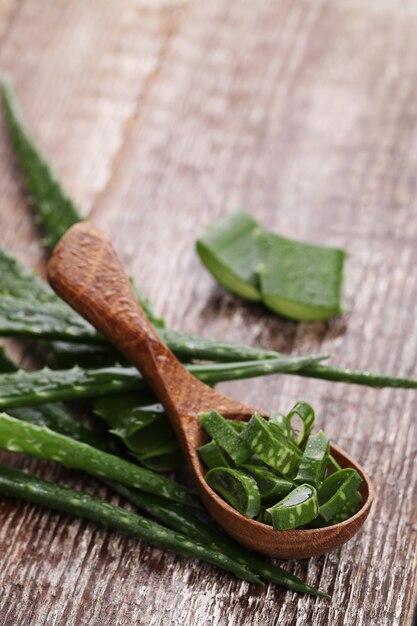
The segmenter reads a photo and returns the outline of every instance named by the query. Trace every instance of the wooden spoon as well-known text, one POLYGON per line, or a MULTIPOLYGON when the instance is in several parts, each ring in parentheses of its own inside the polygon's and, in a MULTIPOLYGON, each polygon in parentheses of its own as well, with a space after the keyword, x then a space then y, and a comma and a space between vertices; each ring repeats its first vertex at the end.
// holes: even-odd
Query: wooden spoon
POLYGON ((284 558, 302 558, 327 552, 345 543, 359 530, 368 515, 373 499, 371 483, 361 467, 339 448, 332 446, 332 453, 342 467, 354 467, 361 475, 364 481, 361 490, 363 502, 362 508, 347 521, 323 529, 277 531, 266 525, 242 516, 213 491, 204 480, 205 470, 196 449, 208 439, 198 423, 199 412, 216 409, 228 419, 249 420, 255 409, 227 397, 201 382, 189 373, 161 340, 149 321, 137 300, 121 263, 107 236, 89 222, 82 222, 72 227, 59 242, 49 262, 48 270, 49 280, 56 292, 103 334, 137 367, 165 408, 178 437, 190 470, 204 504, 215 520, 236 540, 250 549, 272 556, 284 558))

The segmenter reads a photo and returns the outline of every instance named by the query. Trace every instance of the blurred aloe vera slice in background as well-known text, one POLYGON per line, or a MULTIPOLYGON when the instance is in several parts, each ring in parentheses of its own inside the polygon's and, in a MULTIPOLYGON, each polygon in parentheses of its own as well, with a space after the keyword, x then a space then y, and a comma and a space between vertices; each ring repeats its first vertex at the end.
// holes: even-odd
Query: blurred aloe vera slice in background
POLYGON ((230 292, 252 301, 261 301, 272 311, 288 318, 302 321, 325 320, 340 314, 343 310, 341 303, 345 252, 339 249, 309 244, 291 240, 263 229, 250 215, 240 211, 224 217, 216 224, 209 227, 198 240, 196 246, 201 260, 216 280, 230 292))
POLYGON ((257 266, 259 261, 258 256, 258 248, 256 240, 257 235, 260 231, 260 226, 252 217, 243 212, 235 212, 224 217, 217 223, 209 227, 198 240, 196 244, 197 251, 203 263, 216 280, 227 290, 248 300, 257 301, 261 299, 258 284, 257 266))
POLYGON ((258 236, 260 262, 259 269, 260 285, 263 301, 269 309, 288 318, 307 321, 328 319, 341 313, 343 309, 341 303, 345 252, 340 249, 320 246, 294 241, 269 232, 260 232, 258 236))

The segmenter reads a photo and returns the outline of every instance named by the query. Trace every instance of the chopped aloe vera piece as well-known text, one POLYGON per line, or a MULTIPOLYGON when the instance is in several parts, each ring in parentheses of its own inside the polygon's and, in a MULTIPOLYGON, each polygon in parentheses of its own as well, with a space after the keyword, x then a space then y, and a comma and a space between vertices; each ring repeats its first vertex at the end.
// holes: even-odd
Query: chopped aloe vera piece
POLYGON ((298 470, 297 474, 294 480, 299 483, 306 483, 318 487, 324 479, 324 475, 328 464, 330 447, 329 440, 321 430, 319 433, 308 437, 298 470))
POLYGON ((294 437, 298 446, 301 446, 311 432, 315 422, 315 413, 313 408, 306 401, 298 401, 288 414, 287 416, 294 432, 294 437))
POLYGON ((210 441, 197 449, 202 459, 206 466, 210 469, 217 467, 231 467, 224 453, 214 440, 210 441))
POLYGON ((262 300, 268 308, 281 315, 296 320, 326 320, 339 314, 343 311, 341 302, 343 278, 343 267, 345 254, 343 250, 293 241, 273 233, 260 231, 258 235, 259 250, 261 262, 259 272, 262 300))
POLYGON ((297 470, 301 455, 296 453, 283 439, 278 439, 272 431, 267 421, 260 415, 255 413, 249 421, 246 429, 242 432, 241 437, 251 449, 264 463, 277 470, 285 476, 290 476, 295 474, 297 470))
POLYGON ((288 494, 292 490, 294 486, 293 482, 277 476, 269 469, 257 466, 257 465, 244 464, 239 467, 252 476, 256 482, 262 499, 270 499, 282 497, 288 494))
POLYGON ((261 299, 258 286, 257 268, 258 264, 258 249, 255 238, 260 230, 258 223, 250 216, 243 212, 235 212, 224 217, 217 223, 208 228, 198 240, 196 244, 197 251, 203 263, 216 280, 227 290, 249 300, 257 301, 261 299))
POLYGON ((237 433, 241 433, 246 427, 246 422, 238 420, 233 420, 227 419, 226 421, 230 424, 237 433))
POLYGON ((358 472, 353 468, 344 468, 328 476, 322 484, 318 491, 318 496, 320 508, 319 515, 321 520, 328 522, 336 517, 360 486, 362 479, 358 472))
POLYGON ((315 528, 320 528, 329 526, 337 524, 342 522, 348 519, 354 515, 360 508, 362 504, 362 497, 359 491, 355 491, 351 496, 343 505, 337 513, 328 521, 324 520, 319 514, 317 518, 310 524, 310 527, 315 528))
POLYGON ((269 423, 279 428, 287 439, 294 439, 294 433, 291 424, 291 420, 286 416, 277 411, 271 411, 269 418, 269 423))
POLYGON ((286 436, 281 428, 268 420, 267 425, 273 436, 280 441, 285 445, 291 449, 297 456, 301 456, 301 450, 294 441, 294 435, 290 438, 286 436))
POLYGON ((216 411, 214 411, 199 414, 200 423, 204 429, 215 441, 236 463, 240 464, 245 462, 252 454, 251 450, 236 431, 229 421, 227 420, 216 411))
POLYGON ((326 525, 333 525, 344 521, 348 519, 354 515, 360 508, 362 503, 362 498, 360 492, 356 491, 343 507, 326 525))
POLYGON ((285 530, 298 528, 307 524, 317 517, 319 509, 316 489, 308 484, 303 484, 293 490, 282 500, 266 510, 271 515, 273 528, 277 530, 285 530))
POLYGON ((246 517, 253 518, 259 513, 261 501, 258 487, 254 479, 243 472, 234 469, 226 468, 213 468, 206 474, 205 478, 210 487, 220 494, 230 505, 246 517))

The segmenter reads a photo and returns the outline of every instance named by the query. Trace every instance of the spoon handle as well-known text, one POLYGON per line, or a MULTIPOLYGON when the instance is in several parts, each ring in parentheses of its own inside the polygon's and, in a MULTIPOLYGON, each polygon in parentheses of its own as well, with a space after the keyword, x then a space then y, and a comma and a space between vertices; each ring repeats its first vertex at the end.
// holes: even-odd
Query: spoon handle
POLYGON ((184 427, 183 418, 197 417, 198 412, 222 405, 226 412, 237 412, 239 404, 226 398, 191 375, 162 341, 152 326, 137 300, 121 262, 106 235, 90 222, 80 222, 67 231, 55 249, 48 265, 48 278, 55 291, 115 345, 140 371, 164 406, 178 434, 182 434, 184 427))

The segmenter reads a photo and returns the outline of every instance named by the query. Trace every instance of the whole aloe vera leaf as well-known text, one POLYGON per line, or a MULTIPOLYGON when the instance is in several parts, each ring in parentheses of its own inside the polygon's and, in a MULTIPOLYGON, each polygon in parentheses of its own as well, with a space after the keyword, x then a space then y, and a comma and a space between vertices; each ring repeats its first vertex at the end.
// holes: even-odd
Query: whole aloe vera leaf
POLYGON ((102 500, 94 496, 71 489, 36 477, 24 472, 2 465, 0 469, 0 492, 5 495, 92 520, 110 527, 147 542, 159 548, 170 549, 184 556, 195 557, 233 573, 240 578, 259 584, 261 580, 246 567, 221 552, 214 550, 160 524, 102 500))
MULTIPOLYGON (((64 189, 48 162, 39 149, 28 131, 11 85, 8 81, 3 81, 1 86, 3 107, 9 132, 23 176, 26 188, 30 195, 37 219, 45 235, 45 246, 51 250, 54 248, 66 230, 76 223, 84 219, 80 211, 74 202, 64 189)), ((157 327, 164 327, 164 321, 155 315, 148 300, 141 295, 135 287, 138 298, 152 323, 157 327)))
POLYGON ((32 456, 39 459, 55 461, 67 467, 84 471, 94 476, 105 478, 167 498, 191 507, 201 508, 200 502, 197 495, 176 482, 149 470, 140 467, 117 456, 98 449, 92 446, 56 432, 46 427, 41 427, 15 418, 5 413, 0 413, 0 448, 13 452, 18 452, 32 456))
MULTIPOLYGON (((58 402, 36 406, 26 406, 18 408, 10 408, 9 414, 24 421, 41 426, 45 426, 55 431, 99 448, 103 447, 103 442, 94 431, 75 417, 65 405, 58 402)), ((15 364, 5 353, 3 348, 0 348, 0 373, 6 373, 17 372, 18 368, 15 364)))
MULTIPOLYGON (((136 369, 132 367, 112 367, 96 369, 82 369, 77 366, 69 370, 51 370, 47 368, 35 371, 21 371, 0 375, 0 409, 21 406, 35 405, 58 401, 91 398, 147 389, 145 382, 136 369)), ((318 358, 290 359, 283 359, 237 363, 188 365, 187 369, 198 378, 208 384, 214 384, 220 382, 258 376, 269 375, 293 368, 302 367, 308 363, 316 362, 318 358)))
POLYGON ((25 301, 39 304, 48 302, 64 304, 58 297, 48 284, 17 260, 11 253, 0 247, 0 295, 6 295, 25 300, 25 301))
POLYGON ((26 127, 10 84, 5 81, 2 85, 2 100, 7 123, 23 175, 26 187, 36 207, 38 219, 46 235, 46 244, 49 248, 53 249, 61 237, 72 225, 81 220, 82 216, 69 196, 65 193, 53 171, 46 160, 39 152, 26 127))

